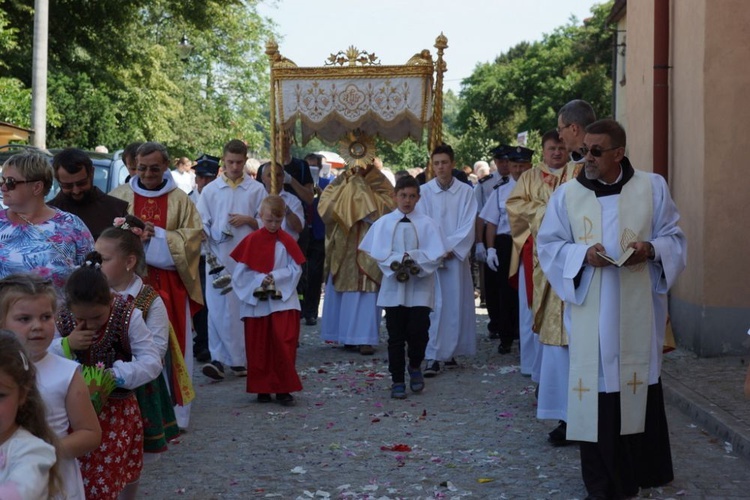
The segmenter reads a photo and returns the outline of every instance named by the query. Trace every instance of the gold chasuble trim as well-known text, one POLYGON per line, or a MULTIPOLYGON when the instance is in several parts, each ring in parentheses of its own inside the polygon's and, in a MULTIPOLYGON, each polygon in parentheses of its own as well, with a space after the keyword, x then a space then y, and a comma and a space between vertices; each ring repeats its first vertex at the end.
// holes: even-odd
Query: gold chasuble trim
MULTIPOLYGON (((619 370, 621 421, 621 435, 640 433, 644 431, 651 348, 654 319, 651 278, 648 265, 623 266, 619 271, 620 303, 619 332, 620 358, 619 370)), ((598 441, 598 393, 599 379, 600 339, 599 327, 602 269, 596 268, 582 305, 568 304, 571 309, 570 376, 568 384, 568 439, 593 442, 598 441)), ((637 170, 632 179, 623 186, 618 201, 619 240, 623 251, 631 241, 650 241, 653 212, 652 186, 649 177, 637 170)), ((574 181, 567 186, 565 201, 576 242, 587 245, 603 241, 602 210, 594 192, 574 181)))

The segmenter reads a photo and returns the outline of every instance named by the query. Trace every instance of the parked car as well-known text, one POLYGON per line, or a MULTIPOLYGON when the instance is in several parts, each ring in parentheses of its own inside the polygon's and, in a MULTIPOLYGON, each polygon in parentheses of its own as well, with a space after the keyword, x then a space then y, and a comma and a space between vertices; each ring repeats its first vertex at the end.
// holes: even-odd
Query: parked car
MULTIPOLYGON (((123 183, 128 174, 127 169, 118 154, 113 155, 88 151, 86 152, 91 159, 94 167, 94 184, 105 193, 109 192, 118 186, 123 183)), ((54 155, 62 149, 40 149, 32 146, 11 144, 11 145, 0 146, 0 174, 2 169, 2 165, 11 155, 27 150, 35 150, 46 156, 51 165, 54 155)), ((59 186, 55 180, 52 187, 46 199, 49 200, 55 197, 59 190, 59 186)), ((2 202, 2 191, 0 191, 0 207, 5 208, 2 202)))

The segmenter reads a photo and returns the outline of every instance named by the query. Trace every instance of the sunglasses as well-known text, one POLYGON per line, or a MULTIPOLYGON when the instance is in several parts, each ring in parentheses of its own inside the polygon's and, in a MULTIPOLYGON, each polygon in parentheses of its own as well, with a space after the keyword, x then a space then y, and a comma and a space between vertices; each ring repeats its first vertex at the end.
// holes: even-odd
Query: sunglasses
POLYGON ((136 171, 140 173, 143 173, 147 171, 153 174, 156 174, 161 173, 161 167, 157 166, 145 166, 139 165, 136 167, 136 171))
POLYGON ((6 187, 7 191, 11 191, 15 189, 15 187, 19 184, 38 182, 38 180, 17 180, 11 177, 5 177, 0 174, 0 187, 6 187))
POLYGON ((89 179, 87 176, 86 178, 78 181, 67 183, 62 182, 58 182, 61 189, 67 190, 71 190, 75 187, 82 188, 89 186, 89 179))
POLYGON ((579 153, 584 157, 589 153, 594 157, 601 157, 603 153, 614 150, 619 148, 619 146, 606 149, 603 149, 596 147, 589 148, 584 146, 579 149, 579 153))

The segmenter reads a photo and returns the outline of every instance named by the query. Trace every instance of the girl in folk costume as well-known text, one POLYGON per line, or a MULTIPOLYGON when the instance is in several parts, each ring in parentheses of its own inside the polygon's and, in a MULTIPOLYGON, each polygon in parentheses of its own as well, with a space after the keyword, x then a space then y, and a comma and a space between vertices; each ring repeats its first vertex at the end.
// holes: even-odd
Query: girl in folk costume
MULTIPOLYGON (((164 359, 169 350, 169 359, 179 368, 173 371, 171 365, 165 368, 165 376, 185 372, 183 359, 170 325, 166 308, 162 299, 152 287, 143 283, 141 277, 146 271, 144 251, 140 237, 145 226, 141 220, 131 215, 121 218, 115 218, 114 226, 104 230, 96 243, 96 249, 102 256, 102 270, 112 291, 126 299, 132 298, 136 306, 141 312, 148 328, 151 332, 160 359, 164 359)), ((135 390, 143 420, 144 438, 144 453, 159 453, 167 450, 167 442, 179 435, 172 399, 164 377, 160 376, 135 390)), ((171 376, 165 379, 172 380, 171 376)))
POLYGON ((258 393, 258 402, 271 402, 271 393, 276 393, 276 401, 285 406, 294 405, 294 398, 290 393, 303 389, 295 366, 300 327, 300 305, 296 289, 297 284, 301 276, 301 264, 305 261, 302 252, 294 239, 280 228, 287 208, 283 200, 279 195, 268 195, 261 204, 260 217, 264 227, 244 238, 229 255, 238 263, 232 275, 233 288, 241 300, 241 315, 244 321, 246 354, 248 371, 247 393, 258 393))
POLYGON ((56 462, 55 435, 46 423, 44 404, 36 386, 36 369, 29 360, 24 348, 12 332, 0 329, 0 499, 44 500, 60 492, 59 481, 56 462))
POLYGON ((51 281, 29 273, 8 276, 0 281, 0 327, 12 331, 27 350, 31 362, 35 365, 37 385, 45 406, 46 421, 58 438, 58 465, 62 480, 62 489, 67 500, 84 500, 85 496, 80 468, 76 459, 96 449, 101 440, 101 428, 94 408, 90 400, 87 386, 78 363, 47 351, 54 337, 55 327, 54 319, 57 302, 56 291, 51 281))
POLYGON ((135 498, 143 460, 143 429, 141 416, 134 390, 159 376, 162 366, 153 337, 131 297, 125 298, 111 292, 106 278, 101 270, 102 256, 95 251, 87 254, 85 264, 72 273, 65 286, 66 309, 60 311, 57 321, 58 330, 63 337, 61 342, 54 342, 53 346, 69 357, 73 357, 86 366, 102 366, 113 376, 117 386, 103 405, 99 418, 102 429, 102 443, 97 449, 81 458, 81 468, 87 498, 114 499, 135 498))

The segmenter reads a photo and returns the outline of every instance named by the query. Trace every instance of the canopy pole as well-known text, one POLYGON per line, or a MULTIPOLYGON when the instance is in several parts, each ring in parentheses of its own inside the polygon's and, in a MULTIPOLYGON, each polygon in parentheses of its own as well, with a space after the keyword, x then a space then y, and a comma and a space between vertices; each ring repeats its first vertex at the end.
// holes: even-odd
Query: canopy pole
MULTIPOLYGON (((432 121, 428 146, 428 156, 442 141, 443 101, 443 75, 447 70, 447 66, 443 58, 444 51, 448 46, 448 40, 442 32, 436 39, 434 46, 437 50, 437 59, 435 67, 436 74, 434 91, 433 96, 433 108, 432 121)), ((425 172, 426 180, 432 179, 433 175, 431 160, 431 155, 425 172)))
MULTIPOLYGON (((270 110, 270 118, 271 124, 270 131, 271 137, 270 144, 271 172, 273 172, 273 166, 277 160, 277 140, 276 105, 276 93, 275 89, 276 85, 274 67, 276 62, 280 57, 278 49, 278 43, 272 38, 267 41, 265 54, 269 57, 270 69, 270 96, 269 100, 270 110)), ((281 186, 277 186, 276 175, 271 174, 271 194, 278 194, 281 186)))

